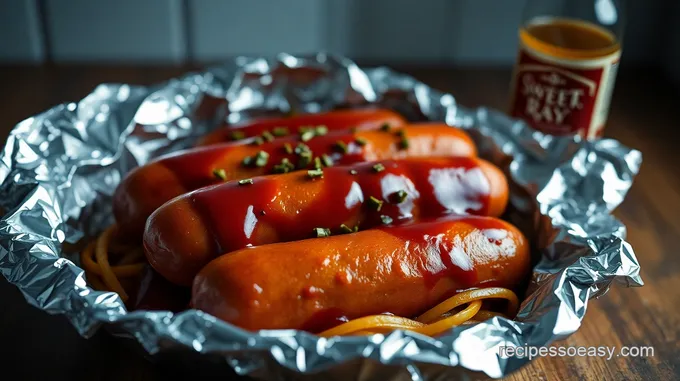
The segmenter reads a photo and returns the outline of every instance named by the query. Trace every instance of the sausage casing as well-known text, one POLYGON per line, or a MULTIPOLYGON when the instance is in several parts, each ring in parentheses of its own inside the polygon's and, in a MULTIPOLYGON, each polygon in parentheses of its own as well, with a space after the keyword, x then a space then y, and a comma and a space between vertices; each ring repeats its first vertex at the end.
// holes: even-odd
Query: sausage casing
POLYGON ((337 131, 348 130, 352 128, 363 129, 377 128, 387 124, 392 127, 396 127, 406 124, 406 120, 399 114, 386 109, 350 109, 346 110, 337 110, 323 113, 303 114, 285 118, 266 118, 258 119, 242 124, 224 127, 214 131, 199 139, 197 145, 202 146, 216 144, 260 135, 266 132, 272 133, 274 136, 294 134, 298 134, 301 128, 310 127, 325 126, 328 131, 337 131))
POLYGON ((392 313, 399 316, 414 317, 459 291, 476 287, 497 287, 514 288, 526 280, 530 269, 529 247, 523 234, 510 224, 492 217, 471 217, 449 217, 429 222, 367 230, 356 233, 248 248, 219 257, 211 262, 196 276, 192 291, 192 306, 245 329, 300 329, 316 332, 329 328, 343 321, 373 314, 392 313))
MULTIPOLYGON (((313 157, 326 157, 336 165, 344 165, 375 160, 431 156, 476 156, 476 149, 471 139, 464 131, 442 124, 423 124, 407 126, 393 131, 368 130, 353 132, 338 132, 316 137, 304 143, 293 137, 283 138, 259 145, 247 144, 236 142, 185 150, 159 158, 130 172, 116 189, 113 201, 113 210, 122 235, 138 239, 142 234, 147 217, 164 203, 177 196, 203 187, 220 183, 226 180, 243 179, 273 173, 276 167, 286 159, 298 169, 302 169, 302 156, 298 152, 308 150, 313 157), (248 166, 243 163, 246 158, 253 159, 248 166), (346 147, 347 153, 339 151, 338 146, 346 147), (258 161, 257 156, 266 156, 266 160, 258 161)), ((311 160, 304 169, 314 168, 315 163, 311 160)))
POLYGON ((434 217, 449 213, 500 216, 504 210, 508 200, 508 186, 506 178, 499 169, 480 158, 457 158, 416 158, 400 160, 390 160, 327 168, 323 172, 323 177, 313 179, 304 171, 254 178, 252 184, 227 183, 201 189, 173 199, 156 210, 148 219, 144 236, 144 247, 148 260, 157 271, 172 282, 189 285, 198 271, 213 258, 245 247, 312 238, 316 228, 329 229, 332 234, 338 234, 356 227, 362 230, 385 224, 399 223, 407 220, 434 217))

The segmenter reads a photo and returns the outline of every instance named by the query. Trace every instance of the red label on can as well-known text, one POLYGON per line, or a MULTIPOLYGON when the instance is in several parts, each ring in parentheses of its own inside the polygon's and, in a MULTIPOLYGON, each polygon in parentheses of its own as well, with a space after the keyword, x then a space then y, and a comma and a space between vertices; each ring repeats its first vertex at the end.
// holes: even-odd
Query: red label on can
POLYGON ((512 91, 513 99, 510 111, 511 116, 524 120, 535 129, 553 135, 565 135, 576 134, 591 137, 600 133, 604 123, 609 105, 610 87, 613 83, 612 77, 615 73, 615 65, 618 61, 618 55, 582 61, 559 60, 552 57, 542 57, 538 54, 532 54, 524 48, 520 52, 514 74, 512 91))

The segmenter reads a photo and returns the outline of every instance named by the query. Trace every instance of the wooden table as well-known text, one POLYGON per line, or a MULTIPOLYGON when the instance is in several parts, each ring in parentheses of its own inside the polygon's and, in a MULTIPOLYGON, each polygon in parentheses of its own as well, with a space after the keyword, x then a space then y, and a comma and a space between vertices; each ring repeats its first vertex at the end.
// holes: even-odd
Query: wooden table
MULTIPOLYGON (((623 69, 616 87, 607 135, 642 151, 644 160, 641 171, 625 202, 615 213, 628 226, 628 237, 642 265, 645 286, 637 289, 613 288, 605 297, 591 302, 583 325, 577 333, 556 346, 653 346, 655 356, 646 358, 616 357, 610 361, 595 357, 542 358, 509 377, 509 379, 584 380, 618 379, 641 380, 667 380, 680 378, 680 349, 678 345, 680 326, 680 179, 676 163, 680 158, 680 133, 677 126, 680 109, 680 97, 656 71, 627 71, 623 69)), ((172 374, 146 361, 126 345, 104 333, 100 333, 90 340, 81 339, 64 318, 46 314, 28 305, 14 287, 1 280, 0 295, 4 311, 0 316, 0 372, 12 365, 24 372, 21 379, 66 379, 77 373, 95 379, 163 379, 189 376, 173 370, 172 374)), ((150 84, 179 74, 187 68, 94 67, 44 67, 40 68, 0 68, 0 133, 4 137, 17 122, 61 102, 80 99, 98 84, 104 82, 150 84)), ((434 87, 454 93, 461 103, 470 106, 486 105, 497 108, 505 107, 510 73, 507 69, 405 69, 409 72, 434 87)))

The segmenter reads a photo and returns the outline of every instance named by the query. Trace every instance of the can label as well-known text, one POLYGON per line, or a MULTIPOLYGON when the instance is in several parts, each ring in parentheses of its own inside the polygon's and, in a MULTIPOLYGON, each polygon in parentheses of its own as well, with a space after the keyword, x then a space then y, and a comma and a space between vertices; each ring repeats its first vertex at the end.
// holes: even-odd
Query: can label
POLYGON ((609 106, 620 55, 620 50, 604 57, 585 59, 566 59, 553 57, 521 45, 511 87, 512 97, 510 112, 512 117, 523 119, 534 128, 545 133, 555 135, 568 135, 577 134, 590 139, 601 136, 608 114, 609 106))

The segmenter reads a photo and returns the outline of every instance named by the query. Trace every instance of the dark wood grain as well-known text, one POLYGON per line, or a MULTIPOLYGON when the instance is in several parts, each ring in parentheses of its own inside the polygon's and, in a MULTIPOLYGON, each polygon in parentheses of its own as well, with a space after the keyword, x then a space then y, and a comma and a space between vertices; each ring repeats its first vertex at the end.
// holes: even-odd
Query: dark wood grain
MULTIPOLYGON (((680 178, 676 163, 680 160, 680 133, 677 128, 680 94, 671 88, 665 79, 652 70, 623 71, 617 82, 607 135, 642 151, 644 160, 641 172, 623 205, 615 213, 628 226, 628 239, 634 248, 643 267, 642 276, 647 285, 637 289, 625 289, 615 286, 605 297, 590 302, 588 312, 580 331, 555 346, 654 346, 654 356, 645 358, 617 357, 611 360, 593 357, 541 358, 507 378, 511 380, 535 379, 554 380, 599 380, 603 379, 656 380, 680 379, 680 349, 678 345, 680 326, 680 251, 677 243, 680 236, 680 178)), ((4 311, 0 316, 0 363, 14 365, 25 372, 21 379, 68 379, 76 372, 87 375, 87 379, 128 380, 183 378, 189 376, 176 369, 146 361, 136 348, 103 332, 88 340, 81 338, 63 317, 48 315, 28 305, 16 289, 3 280, 0 284, 0 296, 4 311), (41 367, 34 366, 38 357, 41 367)), ((151 84, 185 72, 188 68, 118 67, 52 67, 34 68, 0 67, 0 135, 4 137, 17 122, 61 102, 81 99, 99 83, 112 82, 151 84)), ((432 86, 455 94, 460 103, 469 106, 485 105, 502 109, 506 106, 509 69, 458 69, 434 68, 424 69, 402 68, 432 86)), ((228 375, 221 380, 234 378, 228 375)))

